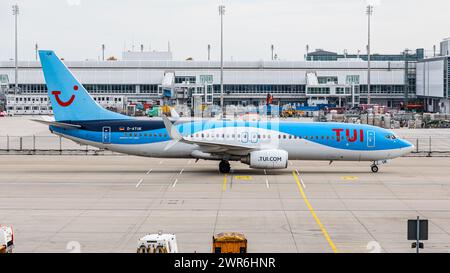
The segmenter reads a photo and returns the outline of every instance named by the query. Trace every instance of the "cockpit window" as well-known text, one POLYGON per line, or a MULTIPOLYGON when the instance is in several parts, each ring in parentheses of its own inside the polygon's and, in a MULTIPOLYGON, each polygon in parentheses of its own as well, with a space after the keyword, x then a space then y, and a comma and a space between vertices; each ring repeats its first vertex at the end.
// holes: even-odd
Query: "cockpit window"
POLYGON ((394 140, 398 138, 393 134, 389 134, 385 136, 387 137, 385 138, 392 140, 394 140))

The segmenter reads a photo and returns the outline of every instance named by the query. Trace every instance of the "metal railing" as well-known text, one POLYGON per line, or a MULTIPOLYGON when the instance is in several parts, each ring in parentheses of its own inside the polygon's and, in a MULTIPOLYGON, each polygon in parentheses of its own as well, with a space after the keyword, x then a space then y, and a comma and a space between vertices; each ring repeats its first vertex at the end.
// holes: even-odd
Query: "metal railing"
POLYGON ((79 154, 99 154, 106 151, 99 148, 87 145, 81 145, 70 140, 57 136, 38 136, 34 135, 30 136, 13 136, 7 135, 5 136, 0 136, 0 152, 7 152, 10 154, 34 154, 38 153, 43 154, 47 153, 54 154, 72 153, 79 154))

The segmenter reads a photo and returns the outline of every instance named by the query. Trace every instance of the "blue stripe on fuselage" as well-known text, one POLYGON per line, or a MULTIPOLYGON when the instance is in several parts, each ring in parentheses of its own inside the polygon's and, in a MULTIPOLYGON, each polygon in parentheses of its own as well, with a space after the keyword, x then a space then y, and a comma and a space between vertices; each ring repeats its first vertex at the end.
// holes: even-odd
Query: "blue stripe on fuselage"
MULTIPOLYGON (((250 131, 254 128, 260 128, 269 130, 278 131, 284 134, 305 138, 309 141, 326 146, 340 149, 360 151, 369 151, 386 150, 404 148, 411 145, 401 139, 393 140, 385 137, 391 133, 387 130, 378 127, 356 124, 328 123, 305 123, 277 121, 273 122, 257 122, 235 121, 198 120, 196 121, 184 121, 176 125, 179 131, 185 136, 198 133, 206 130, 222 128, 245 127, 250 131), (373 131, 375 134, 374 147, 369 147, 368 142, 368 131, 373 131), (337 131, 340 132, 341 139, 337 142, 337 131), (360 135, 360 130, 363 130, 363 136, 360 135), (349 134, 350 140, 347 137, 347 129, 349 134)), ((110 144, 129 144, 127 145, 154 143, 162 142, 170 140, 162 120, 149 120, 129 119, 131 120, 90 121, 64 122, 81 125, 81 129, 64 129, 51 126, 52 130, 58 133, 94 142, 103 142, 103 127, 110 127, 111 131, 110 144)))

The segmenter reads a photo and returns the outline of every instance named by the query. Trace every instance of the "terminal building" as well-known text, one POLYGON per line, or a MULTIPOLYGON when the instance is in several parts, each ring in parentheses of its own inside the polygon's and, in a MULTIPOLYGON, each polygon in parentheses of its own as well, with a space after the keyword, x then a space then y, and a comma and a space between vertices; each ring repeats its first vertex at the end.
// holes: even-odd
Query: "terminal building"
MULTIPOLYGON (((220 61, 173 61, 171 52, 127 52, 122 55, 122 60, 108 61, 65 61, 66 64, 99 104, 111 110, 124 112, 130 104, 142 103, 153 104, 183 104, 191 106, 199 102, 204 105, 220 105, 220 61)), ((367 62, 363 56, 346 55, 343 59, 334 53, 332 58, 324 60, 318 56, 330 55, 330 52, 319 51, 308 55, 306 61, 233 61, 224 63, 224 101, 226 105, 265 105, 268 93, 272 95, 275 103, 280 105, 291 104, 315 105, 325 103, 348 108, 367 103, 368 97, 367 62)), ((450 67, 448 60, 448 45, 450 41, 446 39, 441 46, 441 56, 433 58, 424 58, 424 51, 419 49, 412 55, 377 55, 371 65, 371 103, 391 107, 398 107, 412 101, 420 101, 429 112, 450 112, 450 107, 448 98, 450 67)), ((14 61, 0 62, 0 77, 7 113, 12 114, 51 114, 51 108, 47 95, 47 91, 40 63, 35 61, 19 62, 19 78, 18 91, 14 87, 14 61)))

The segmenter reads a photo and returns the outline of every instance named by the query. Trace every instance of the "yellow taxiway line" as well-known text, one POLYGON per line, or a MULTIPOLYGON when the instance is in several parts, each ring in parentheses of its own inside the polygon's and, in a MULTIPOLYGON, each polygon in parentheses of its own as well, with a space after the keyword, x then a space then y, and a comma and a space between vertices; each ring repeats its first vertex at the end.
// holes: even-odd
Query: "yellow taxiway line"
POLYGON ((302 197, 304 201, 312 215, 316 222, 319 226, 325 238, 328 242, 334 253, 338 253, 338 251, 335 245, 328 234, 325 228, 322 224, 314 210, 309 201, 305 193, 298 177, 295 171, 292 171, 293 175, 296 181, 298 187, 300 191, 302 197))
POLYGON ((227 174, 224 174, 223 183, 223 191, 225 192, 227 189, 227 174))

